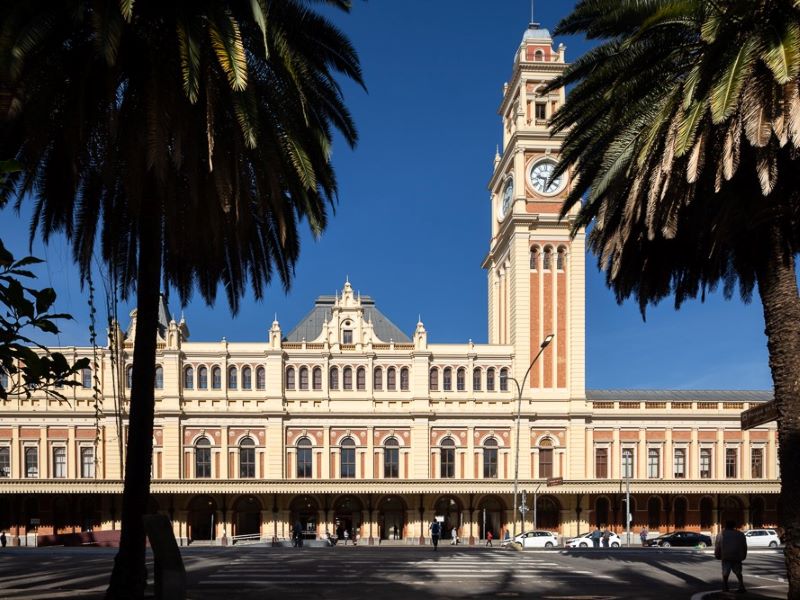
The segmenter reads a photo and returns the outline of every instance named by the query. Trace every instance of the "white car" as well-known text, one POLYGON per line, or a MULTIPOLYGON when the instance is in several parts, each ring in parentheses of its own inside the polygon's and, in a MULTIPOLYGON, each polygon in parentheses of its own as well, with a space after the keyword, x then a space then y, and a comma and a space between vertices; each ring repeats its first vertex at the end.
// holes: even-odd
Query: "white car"
MULTIPOLYGON (((582 548, 593 547, 593 543, 591 538, 592 532, 587 532, 589 533, 582 534, 574 538, 568 539, 565 543, 565 547, 570 548, 582 548)), ((616 548, 621 546, 621 538, 615 533, 611 532, 609 543, 610 547, 616 548)), ((600 545, 602 548, 602 539, 600 545)))
POLYGON ((779 537, 776 531, 772 529, 753 529, 744 531, 748 548, 764 547, 777 548, 781 542, 779 537))
POLYGON ((517 535, 513 540, 510 539, 501 541, 501 546, 505 547, 513 541, 520 543, 525 548, 552 548, 558 545, 558 539, 555 533, 548 531, 529 531, 517 535))

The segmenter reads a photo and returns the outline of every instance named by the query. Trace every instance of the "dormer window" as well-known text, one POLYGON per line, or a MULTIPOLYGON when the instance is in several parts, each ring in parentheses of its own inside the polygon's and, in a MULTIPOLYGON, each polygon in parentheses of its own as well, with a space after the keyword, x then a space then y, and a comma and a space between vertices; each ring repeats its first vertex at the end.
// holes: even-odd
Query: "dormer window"
POLYGON ((344 329, 342 332, 342 343, 345 344, 352 344, 353 342, 353 333, 352 329, 344 329))

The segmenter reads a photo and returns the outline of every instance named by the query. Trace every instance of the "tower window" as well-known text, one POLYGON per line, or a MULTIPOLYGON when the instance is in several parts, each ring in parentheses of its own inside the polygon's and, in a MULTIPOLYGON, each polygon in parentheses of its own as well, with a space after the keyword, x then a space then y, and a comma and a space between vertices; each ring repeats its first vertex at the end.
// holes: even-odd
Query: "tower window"
POLYGON ((332 390, 339 390, 339 373, 337 367, 332 367, 329 372, 329 388, 332 390))
POLYGON ((430 391, 438 391, 439 387, 438 369, 434 368, 431 368, 429 374, 429 385, 430 391))
POLYGON ((495 391, 495 368, 488 368, 486 376, 486 387, 487 391, 495 391))
POLYGON ((353 385, 352 376, 352 367, 345 367, 343 370, 343 390, 352 390, 353 385))
POLYGON ((313 370, 313 374, 312 376, 313 380, 312 384, 313 386, 313 390, 318 391, 322 390, 322 372, 320 367, 315 367, 313 370))
POLYGON ((366 382, 365 367, 358 367, 356 374, 356 386, 357 390, 362 391, 366 390, 366 382))
POLYGON ((409 391, 409 369, 406 367, 400 369, 400 387, 401 391, 409 391))
POLYGON ((308 390, 309 385, 308 374, 308 367, 301 367, 299 370, 299 390, 308 390))
POLYGON ((549 247, 544 250, 543 261, 543 270, 550 270, 552 261, 552 248, 549 247))
POLYGON ((530 269, 535 271, 538 270, 539 260, 539 249, 535 247, 530 249, 530 269))
POLYGON ((538 101, 535 105, 535 118, 537 121, 546 120, 546 105, 538 101))
POLYGON ((396 391, 396 371, 394 367, 389 367, 387 370, 387 391, 396 391))
POLYGON ((561 247, 557 250, 556 261, 556 269, 560 271, 564 271, 566 264, 566 252, 565 248, 561 247))
POLYGON ((377 366, 374 370, 373 381, 373 385, 375 390, 381 391, 383 388, 383 384, 382 369, 377 366))
POLYGON ((342 333, 342 343, 345 344, 352 344, 353 342, 353 331, 349 329, 345 329, 342 333))

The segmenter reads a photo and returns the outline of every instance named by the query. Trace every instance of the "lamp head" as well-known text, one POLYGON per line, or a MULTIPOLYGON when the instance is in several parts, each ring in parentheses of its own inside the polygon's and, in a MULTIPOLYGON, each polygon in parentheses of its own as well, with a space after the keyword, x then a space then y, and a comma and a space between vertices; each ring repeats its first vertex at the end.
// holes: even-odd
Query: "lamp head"
POLYGON ((541 343, 540 348, 544 349, 545 348, 549 345, 555 336, 553 335, 555 334, 548 334, 541 343))

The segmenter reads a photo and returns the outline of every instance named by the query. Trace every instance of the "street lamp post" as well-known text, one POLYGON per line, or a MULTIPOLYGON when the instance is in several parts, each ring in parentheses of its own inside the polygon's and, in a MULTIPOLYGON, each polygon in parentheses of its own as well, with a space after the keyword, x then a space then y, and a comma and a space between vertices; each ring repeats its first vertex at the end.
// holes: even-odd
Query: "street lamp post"
POLYGON ((519 472, 520 431, 520 424, 522 393, 526 381, 534 365, 545 349, 554 338, 554 334, 548 334, 541 343, 539 351, 531 362, 520 383, 516 378, 507 377, 515 383, 517 390, 516 432, 515 464, 513 494, 514 498, 514 503, 513 534, 512 539, 516 538, 517 532, 518 494, 519 472))

